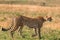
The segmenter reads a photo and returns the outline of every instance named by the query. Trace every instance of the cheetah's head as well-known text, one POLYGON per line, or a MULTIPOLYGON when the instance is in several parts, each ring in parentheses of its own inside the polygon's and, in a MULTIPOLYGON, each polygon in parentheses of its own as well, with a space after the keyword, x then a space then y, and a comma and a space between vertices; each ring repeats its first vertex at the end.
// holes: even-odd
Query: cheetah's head
POLYGON ((52 21, 52 17, 50 16, 46 16, 46 20, 51 21, 52 21))

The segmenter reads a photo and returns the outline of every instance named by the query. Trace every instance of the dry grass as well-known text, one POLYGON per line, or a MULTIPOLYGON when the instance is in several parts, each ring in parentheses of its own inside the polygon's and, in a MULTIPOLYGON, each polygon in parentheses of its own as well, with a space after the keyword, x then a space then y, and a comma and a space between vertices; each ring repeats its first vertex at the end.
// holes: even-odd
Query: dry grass
MULTIPOLYGON (((36 17, 42 15, 40 16, 44 16, 48 15, 53 17, 53 21, 50 25, 48 22, 46 26, 48 26, 49 28, 49 25, 51 29, 51 27, 56 28, 60 28, 60 27, 56 25, 60 25, 60 21, 59 23, 60 19, 59 20, 60 16, 60 7, 45 7, 41 6, 29 5, 12 5, 4 4, 0 4, 0 12, 3 12, 1 13, 0 14, 4 13, 2 14, 6 15, 5 14, 10 14, 15 15, 17 12, 18 14, 16 15, 19 15, 19 14, 31 17, 36 17), (7 13, 5 13, 5 12, 6 12, 7 13)), ((4 27, 5 25, 6 24, 7 25, 6 23, 7 23, 9 23, 7 22, 5 23, 5 21, 4 23, 4 27)), ((2 26, 3 22, 1 23, 0 23, 2 26)), ((8 16, 10 15, 7 15, 8 16)), ((11 17, 12 16, 10 16, 10 17, 11 17)))
MULTIPOLYGON (((59 36, 60 32, 60 31, 56 31, 56 30, 60 30, 60 7, 45 7, 41 6, 29 5, 12 5, 4 4, 0 4, 0 26, 7 28, 5 27, 9 28, 9 27, 11 24, 11 18, 15 16, 24 15, 30 17, 32 17, 43 16, 43 17, 47 15, 50 16, 52 16, 53 19, 52 22, 48 22, 48 21, 44 23, 44 24, 41 30, 42 30, 41 34, 42 32, 42 39, 40 40, 59 40, 60 34, 59 36)), ((19 39, 24 40, 38 40, 38 38, 34 38, 30 37, 33 32, 31 28, 31 32, 27 27, 26 29, 25 27, 24 32, 26 36, 26 38, 24 39, 19 36, 17 32, 16 33, 15 35, 17 36, 13 36, 16 38, 14 39, 21 40, 19 39)), ((4 33, 5 32, 0 32, 1 38, 0 36, 1 40, 11 40, 6 32, 4 33), (8 38, 7 39, 7 37, 8 37, 8 38)))

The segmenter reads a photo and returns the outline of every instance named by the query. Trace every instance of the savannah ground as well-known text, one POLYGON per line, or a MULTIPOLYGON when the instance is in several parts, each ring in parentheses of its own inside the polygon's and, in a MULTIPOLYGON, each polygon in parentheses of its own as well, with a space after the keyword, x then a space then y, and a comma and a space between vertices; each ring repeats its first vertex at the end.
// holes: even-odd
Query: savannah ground
MULTIPOLYGON (((42 39, 40 40, 60 40, 60 7, 51 7, 43 6, 29 5, 25 5, 15 4, 17 5, 14 4, 10 5, 12 4, 7 5, 9 4, 0 4, 0 40, 11 40, 11 37, 9 31, 3 32, 2 30, 1 32, 1 27, 6 27, 4 28, 8 27, 8 29, 11 24, 11 18, 15 16, 23 15, 29 17, 36 17, 41 16, 45 17, 46 15, 51 16, 52 16, 53 19, 52 22, 48 22, 48 21, 44 23, 42 28, 41 29, 41 33, 42 39)), ((15 32, 14 37, 15 40, 38 40, 38 36, 34 37, 31 37, 32 34, 34 34, 34 30, 29 28, 25 26, 23 30, 23 34, 25 35, 25 38, 23 38, 20 36, 18 31, 15 32), (32 30, 33 30, 33 31, 32 32, 32 30)))

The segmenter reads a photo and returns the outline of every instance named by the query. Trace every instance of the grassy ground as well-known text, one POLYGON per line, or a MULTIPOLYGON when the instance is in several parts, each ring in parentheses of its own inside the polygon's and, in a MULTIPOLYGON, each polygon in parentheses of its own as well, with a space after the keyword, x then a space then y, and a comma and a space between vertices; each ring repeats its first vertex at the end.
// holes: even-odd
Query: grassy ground
MULTIPOLYGON (((48 29, 43 28, 41 32, 41 38, 42 36, 41 40, 60 40, 60 31, 48 29)), ((17 31, 16 33, 15 31, 14 38, 16 40, 39 40, 38 36, 34 37, 31 37, 32 34, 34 34, 34 30, 33 32, 32 29, 30 29, 26 27, 25 27, 23 31, 23 33, 25 36, 25 38, 22 38, 17 31)), ((6 32, 0 31, 0 40, 11 40, 11 37, 9 32, 6 32)))
MULTIPOLYGON (((42 28, 41 30, 41 36, 42 36, 42 39, 41 40, 60 40, 60 31, 58 30, 60 27, 59 26, 60 24, 59 24, 60 22, 58 22, 58 19, 57 22, 56 21, 54 21, 54 18, 52 22, 46 22, 42 28), (56 24, 58 24, 56 25, 56 24), (54 29, 54 28, 56 28, 54 29)), ((40 13, 40 14, 37 14, 37 13, 31 13, 31 14, 24 13, 24 14, 20 13, 20 12, 2 12, 2 11, 0 11, 0 16, 1 18, 0 18, 0 26, 3 25, 4 28, 5 26, 10 26, 8 25, 9 24, 9 22, 7 22, 8 18, 12 18, 13 16, 25 15, 26 16, 29 15, 29 17, 36 17, 36 16, 46 16, 47 14, 45 14, 44 13, 42 14, 40 13), (7 22, 6 25, 5 22, 7 22), (5 24, 5 25, 4 25, 5 24)), ((16 31, 14 35, 14 38, 15 40, 38 40, 38 36, 35 37, 31 37, 32 34, 34 34, 34 31, 32 31, 33 29, 30 29, 25 26, 23 30, 23 34, 25 35, 25 38, 23 38, 19 35, 19 32, 16 31)), ((10 36, 10 33, 8 31, 7 32, 0 31, 0 35, 2 35, 0 36, 0 40, 11 40, 11 36, 10 36)), ((53 14, 53 18, 55 16, 55 18, 60 18, 60 15, 57 14, 53 14)))
MULTIPOLYGON (((30 17, 34 17, 41 16, 45 17, 47 15, 52 16, 53 19, 52 22, 48 22, 48 21, 44 23, 44 24, 41 30, 41 35, 42 39, 40 40, 60 40, 60 8, 58 7, 45 7, 37 6, 29 5, 31 6, 26 5, 28 6, 24 5, 25 6, 21 5, 22 6, 16 5, 18 6, 12 5, 14 6, 6 5, 6 6, 1 4, 0 7, 0 28, 1 26, 4 27, 9 27, 10 23, 10 18, 13 18, 11 17, 22 15, 30 17)), ((22 38, 17 31, 15 32, 14 37, 15 40, 38 40, 38 36, 34 37, 31 37, 32 34, 34 34, 34 31, 31 31, 34 29, 30 29, 25 26, 25 28, 23 30, 23 34, 24 34, 26 38, 22 38)), ((0 31, 0 36, 1 34, 0 39, 1 40, 11 40, 11 36, 8 34, 10 34, 8 30, 7 32, 0 31)))

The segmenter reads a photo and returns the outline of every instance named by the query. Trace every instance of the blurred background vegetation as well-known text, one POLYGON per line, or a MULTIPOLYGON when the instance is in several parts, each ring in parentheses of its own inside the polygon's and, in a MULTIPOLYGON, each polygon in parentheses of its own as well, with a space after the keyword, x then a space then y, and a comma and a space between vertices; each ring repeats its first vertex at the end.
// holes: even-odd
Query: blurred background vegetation
POLYGON ((34 5, 47 6, 60 6, 60 0, 0 0, 0 4, 25 4, 34 5))

